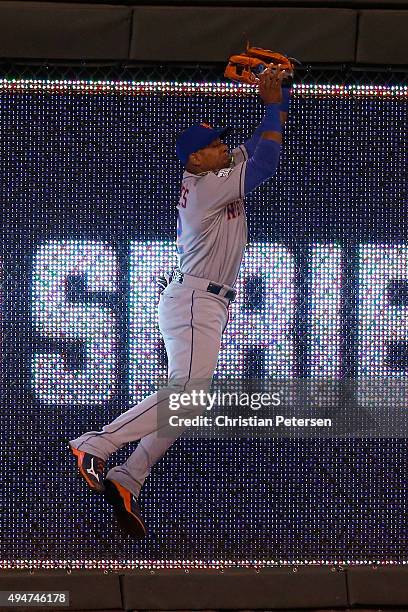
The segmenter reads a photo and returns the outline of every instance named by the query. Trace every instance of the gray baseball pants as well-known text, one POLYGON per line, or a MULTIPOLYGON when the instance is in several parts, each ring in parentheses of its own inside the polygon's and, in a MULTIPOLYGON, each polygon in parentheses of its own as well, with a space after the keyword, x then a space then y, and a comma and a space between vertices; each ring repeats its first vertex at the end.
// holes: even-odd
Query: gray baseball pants
MULTIPOLYGON (((222 334, 228 321, 228 299, 202 290, 182 285, 172 281, 160 296, 159 309, 159 328, 164 339, 168 360, 168 386, 147 397, 98 431, 90 431, 71 441, 71 446, 107 460, 110 455, 130 442, 140 440, 136 449, 123 464, 110 469, 105 478, 117 481, 137 496, 153 465, 161 458, 182 432, 177 426, 177 434, 167 426, 163 432, 160 424, 159 411, 166 410, 168 415, 168 394, 196 388, 197 382, 208 381, 208 387, 216 367, 222 334)), ((187 406, 182 410, 190 416, 197 413, 197 407, 187 406)))

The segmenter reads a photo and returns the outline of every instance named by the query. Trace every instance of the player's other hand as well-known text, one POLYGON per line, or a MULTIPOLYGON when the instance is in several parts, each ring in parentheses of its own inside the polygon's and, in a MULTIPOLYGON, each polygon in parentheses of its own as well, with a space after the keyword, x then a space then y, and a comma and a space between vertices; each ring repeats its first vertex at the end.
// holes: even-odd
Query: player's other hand
POLYGON ((173 270, 171 272, 165 273, 157 278, 157 282, 159 290, 160 295, 170 283, 172 279, 172 274, 173 270))
POLYGON ((260 96, 265 104, 270 103, 282 103, 282 80, 284 80, 287 75, 285 70, 281 68, 281 65, 276 65, 270 64, 260 75, 258 81, 258 91, 260 96))

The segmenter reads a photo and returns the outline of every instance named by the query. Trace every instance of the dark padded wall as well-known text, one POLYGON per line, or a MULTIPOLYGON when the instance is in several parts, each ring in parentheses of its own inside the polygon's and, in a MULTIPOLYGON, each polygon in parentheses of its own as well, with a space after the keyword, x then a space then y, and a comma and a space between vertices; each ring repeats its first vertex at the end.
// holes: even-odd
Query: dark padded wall
POLYGON ((308 62, 321 61, 324 55, 326 62, 354 62, 354 53, 357 18, 356 12, 348 9, 266 8, 219 8, 211 10, 207 7, 139 7, 134 9, 131 58, 159 60, 164 57, 171 61, 181 61, 188 57, 194 61, 223 61, 230 55, 238 52, 245 47, 244 31, 253 44, 269 48, 273 47, 308 62), (152 36, 152 27, 148 29, 148 24, 154 24, 154 28, 161 32, 160 37, 152 36))
POLYGON ((128 7, 80 5, 73 5, 66 3, 27 2, 0 2, 0 56, 17 58, 96 59, 110 58, 119 59, 126 57, 128 53, 132 10, 128 7))
POLYGON ((389 63, 400 64, 408 64, 408 44, 407 40, 408 22, 408 11, 397 10, 393 11, 377 10, 365 10, 360 12, 359 25, 359 31, 356 60, 359 63, 383 63, 382 57, 386 57, 389 63))
POLYGON ((0 58, 29 59, 137 61, 225 62, 229 55, 240 52, 245 45, 245 35, 255 45, 279 50, 297 57, 306 63, 336 63, 390 65, 408 65, 405 39, 408 28, 408 0, 386 3, 379 0, 328 0, 323 1, 291 0, 273 3, 227 0, 223 3, 210 0, 189 6, 186 2, 162 5, 157 2, 119 3, 39 2, 0 0, 0 58))

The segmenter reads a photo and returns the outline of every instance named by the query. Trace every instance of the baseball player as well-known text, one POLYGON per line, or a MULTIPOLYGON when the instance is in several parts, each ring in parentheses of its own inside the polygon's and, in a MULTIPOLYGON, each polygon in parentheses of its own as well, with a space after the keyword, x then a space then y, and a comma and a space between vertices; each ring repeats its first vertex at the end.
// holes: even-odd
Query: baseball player
MULTIPOLYGON (((188 390, 196 386, 198 380, 210 382, 216 367, 222 335, 227 323, 229 303, 235 299, 234 287, 247 241, 247 226, 243 197, 274 175, 278 166, 282 139, 282 126, 286 119, 290 100, 290 89, 281 85, 286 75, 282 67, 270 65, 259 77, 258 90, 266 108, 265 116, 251 138, 230 153, 222 138, 227 130, 214 128, 204 123, 185 129, 177 138, 176 149, 178 157, 185 168, 178 205, 177 246, 179 267, 160 296, 159 307, 159 328, 164 339, 168 360, 168 387, 147 397, 98 431, 90 431, 69 442, 69 447, 76 459, 79 472, 92 491, 105 494, 121 527, 136 539, 142 538, 148 533, 137 502, 140 490, 153 465, 160 459, 181 433, 171 433, 169 427, 161 432, 160 414, 168 408, 168 395, 176 389, 188 390), (110 455, 128 443, 136 440, 140 442, 126 462, 109 470, 105 478, 105 464, 110 455)), ((198 409, 188 405, 182 409, 190 416, 198 409)))

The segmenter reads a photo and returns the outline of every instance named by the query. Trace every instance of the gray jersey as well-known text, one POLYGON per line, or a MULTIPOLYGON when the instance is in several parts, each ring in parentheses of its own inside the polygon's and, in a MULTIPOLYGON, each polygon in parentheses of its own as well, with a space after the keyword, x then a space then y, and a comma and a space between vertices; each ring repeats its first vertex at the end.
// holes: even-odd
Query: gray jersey
POLYGON ((183 174, 180 199, 178 204, 177 247, 179 266, 182 272, 193 276, 206 278, 218 283, 233 286, 236 280, 247 241, 247 225, 244 204, 244 184, 247 154, 245 148, 242 146, 232 151, 233 161, 231 167, 223 169, 216 173, 211 171, 196 175, 186 171, 183 174))

